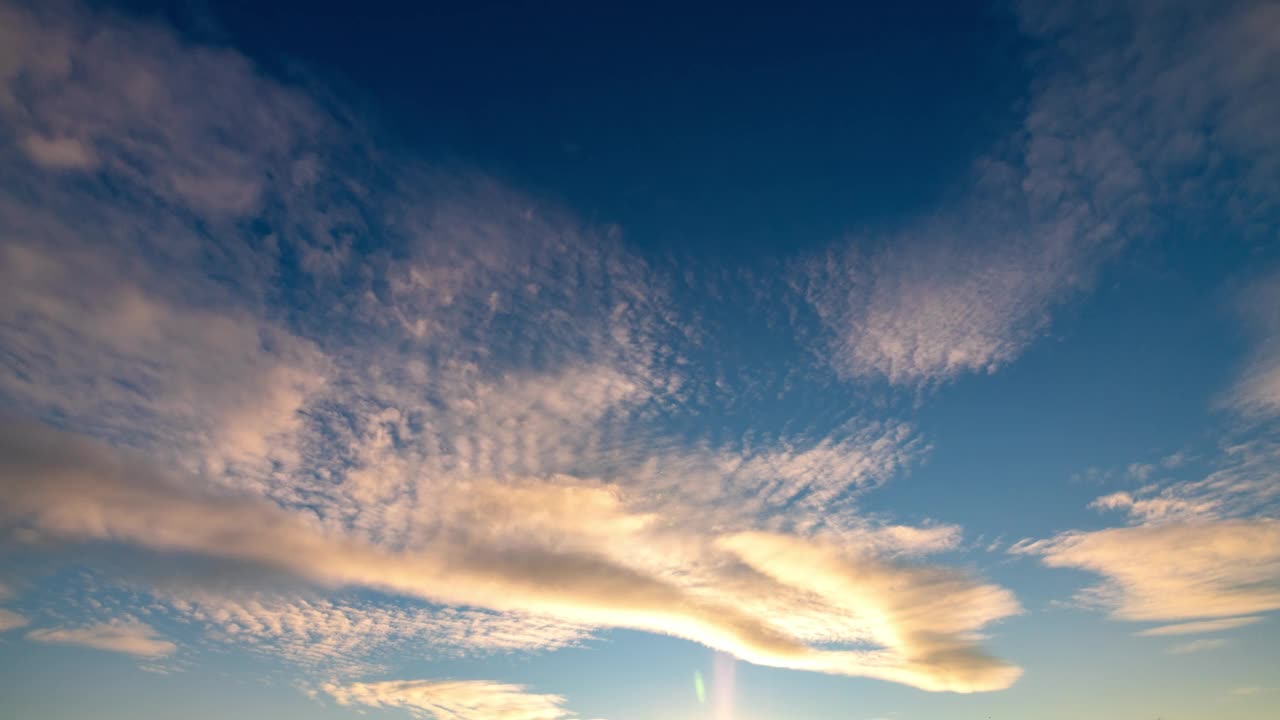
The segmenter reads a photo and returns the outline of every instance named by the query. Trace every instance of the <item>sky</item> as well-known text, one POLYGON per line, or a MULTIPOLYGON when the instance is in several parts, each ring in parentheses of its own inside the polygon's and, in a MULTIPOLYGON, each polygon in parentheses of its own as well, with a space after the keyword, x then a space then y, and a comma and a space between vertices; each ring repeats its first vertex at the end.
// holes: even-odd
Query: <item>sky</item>
POLYGON ((428 720, 1273 719, 1280 693, 1280 5, 1262 0, 1037 0, 754 7, 673 4, 54 2, 0 1, 0 717, 17 719, 416 718, 428 720))

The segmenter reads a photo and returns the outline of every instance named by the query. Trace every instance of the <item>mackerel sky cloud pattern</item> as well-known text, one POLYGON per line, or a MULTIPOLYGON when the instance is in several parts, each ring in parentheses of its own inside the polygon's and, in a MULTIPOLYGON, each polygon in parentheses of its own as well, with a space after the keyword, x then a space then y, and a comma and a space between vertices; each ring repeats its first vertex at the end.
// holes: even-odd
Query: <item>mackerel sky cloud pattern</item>
MULTIPOLYGON (((830 209, 840 232, 796 230, 794 241, 682 242, 699 223, 680 197, 713 197, 674 170, 665 192, 644 185, 648 165, 630 155, 608 156, 637 172, 578 185, 562 167, 596 168, 608 137, 556 138, 554 163, 506 147, 555 123, 532 115, 504 141, 444 82, 430 124, 301 50, 282 60, 218 10, 0 1, 0 677, 0 709, 35 716, 70 712, 30 674, 82 674, 81 699, 119 682, 137 697, 249 685, 241 712, 466 720, 688 717, 985 717, 1053 706, 1041 718, 1218 707, 1226 718, 1262 718, 1267 696, 1232 688, 1273 686, 1280 570, 1280 13, 1270 2, 1020 2, 968 16, 1017 48, 1016 97, 951 167, 904 153, 904 171, 938 174, 942 190, 883 202, 909 210, 865 220, 830 209), (1155 664, 1108 707, 1079 699, 1093 672, 1125 672, 1108 654, 1155 664), (1177 680, 1217 657, 1222 663, 1194 684, 1177 680)), ((500 105, 529 101, 478 65, 472 90, 500 105)), ((689 131, 712 118, 690 99, 689 131)), ((657 151, 711 155, 646 137, 657 151)), ((148 716, 122 700, 106 716, 148 716)), ((680 92, 677 79, 635 93, 680 92)), ((725 196, 743 192, 723 170, 725 196)), ((885 24, 918 22, 885 10, 885 24)))

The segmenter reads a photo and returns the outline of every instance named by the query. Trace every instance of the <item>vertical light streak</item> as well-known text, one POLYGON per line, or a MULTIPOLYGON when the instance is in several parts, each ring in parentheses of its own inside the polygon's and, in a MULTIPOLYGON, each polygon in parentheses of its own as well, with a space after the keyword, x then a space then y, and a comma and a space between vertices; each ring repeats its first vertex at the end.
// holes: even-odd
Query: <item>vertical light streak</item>
POLYGON ((715 720, 732 720, 736 661, 732 656, 717 652, 714 657, 712 679, 712 704, 715 720))

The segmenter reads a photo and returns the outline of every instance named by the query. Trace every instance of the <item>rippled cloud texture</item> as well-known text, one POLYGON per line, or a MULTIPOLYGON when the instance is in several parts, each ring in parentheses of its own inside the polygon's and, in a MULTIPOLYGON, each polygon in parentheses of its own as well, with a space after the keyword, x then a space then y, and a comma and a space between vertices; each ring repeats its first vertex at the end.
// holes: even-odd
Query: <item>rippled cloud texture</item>
MULTIPOLYGON (((735 387, 703 360, 719 343, 672 269, 629 248, 621 228, 589 220, 484 175, 438 169, 382 139, 376 127, 308 77, 272 77, 235 49, 198 43, 160 25, 62 3, 0 6, 0 382, 0 521, 4 543, 45 557, 109 547, 143 570, 110 580, 127 600, 94 618, 0 610, 0 631, 28 642, 75 645, 161 663, 225 646, 289 664, 316 701, 444 719, 572 719, 572 698, 490 678, 404 679, 395 658, 589 650, 619 628, 692 641, 756 665, 889 681, 928 691, 981 692, 1009 689, 1024 670, 988 648, 1006 620, 1028 612, 1013 591, 964 560, 966 531, 946 518, 867 511, 866 498, 929 460, 933 440, 892 403, 858 403, 844 389, 873 386, 917 400, 967 375, 1000 372, 1049 332, 1056 309, 1090 293, 1103 269, 1187 198, 1209 194, 1236 227, 1263 227, 1274 214, 1280 163, 1279 12, 1270 4, 1020 3, 1021 29, 1046 47, 1021 129, 975 164, 970 191, 938 212, 887 237, 857 238, 785 262, 785 292, 806 374, 822 382, 789 391, 835 397, 834 420, 808 424, 751 412, 730 431, 694 431, 755 387, 735 387), (216 565, 216 583, 170 572, 171 559, 216 565), (200 644, 165 635, 159 617, 199 628, 200 644), (1172 185, 1170 168, 1194 166, 1197 179, 1172 185)), ((1275 516, 1280 452, 1268 428, 1280 409, 1279 284, 1272 275, 1239 296, 1253 351, 1218 404, 1242 425, 1205 478, 1150 483, 1097 497, 1092 508, 1120 521, 1108 529, 1046 531, 1012 546, 1013 554, 1102 577, 1075 598, 1117 620, 1150 623, 1143 636, 1189 636, 1258 624, 1280 606, 1280 525, 1275 516)))

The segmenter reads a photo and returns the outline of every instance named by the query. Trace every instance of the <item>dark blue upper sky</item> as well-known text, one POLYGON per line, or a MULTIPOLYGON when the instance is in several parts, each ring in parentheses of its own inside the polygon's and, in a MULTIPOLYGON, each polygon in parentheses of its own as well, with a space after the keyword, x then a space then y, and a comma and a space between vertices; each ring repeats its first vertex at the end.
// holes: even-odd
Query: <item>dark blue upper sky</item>
POLYGON ((376 110, 379 120, 417 154, 489 173, 562 201, 593 222, 617 222, 637 245, 682 251, 766 250, 825 243, 931 205, 968 172, 971 162, 1016 128, 1028 77, 1013 16, 987 2, 834 3, 788 8, 682 3, 361 3, 357 13, 348 4, 319 2, 224 3, 161 3, 145 0, 126 4, 134 11, 164 16, 195 37, 233 45, 284 76, 299 64, 376 110))

